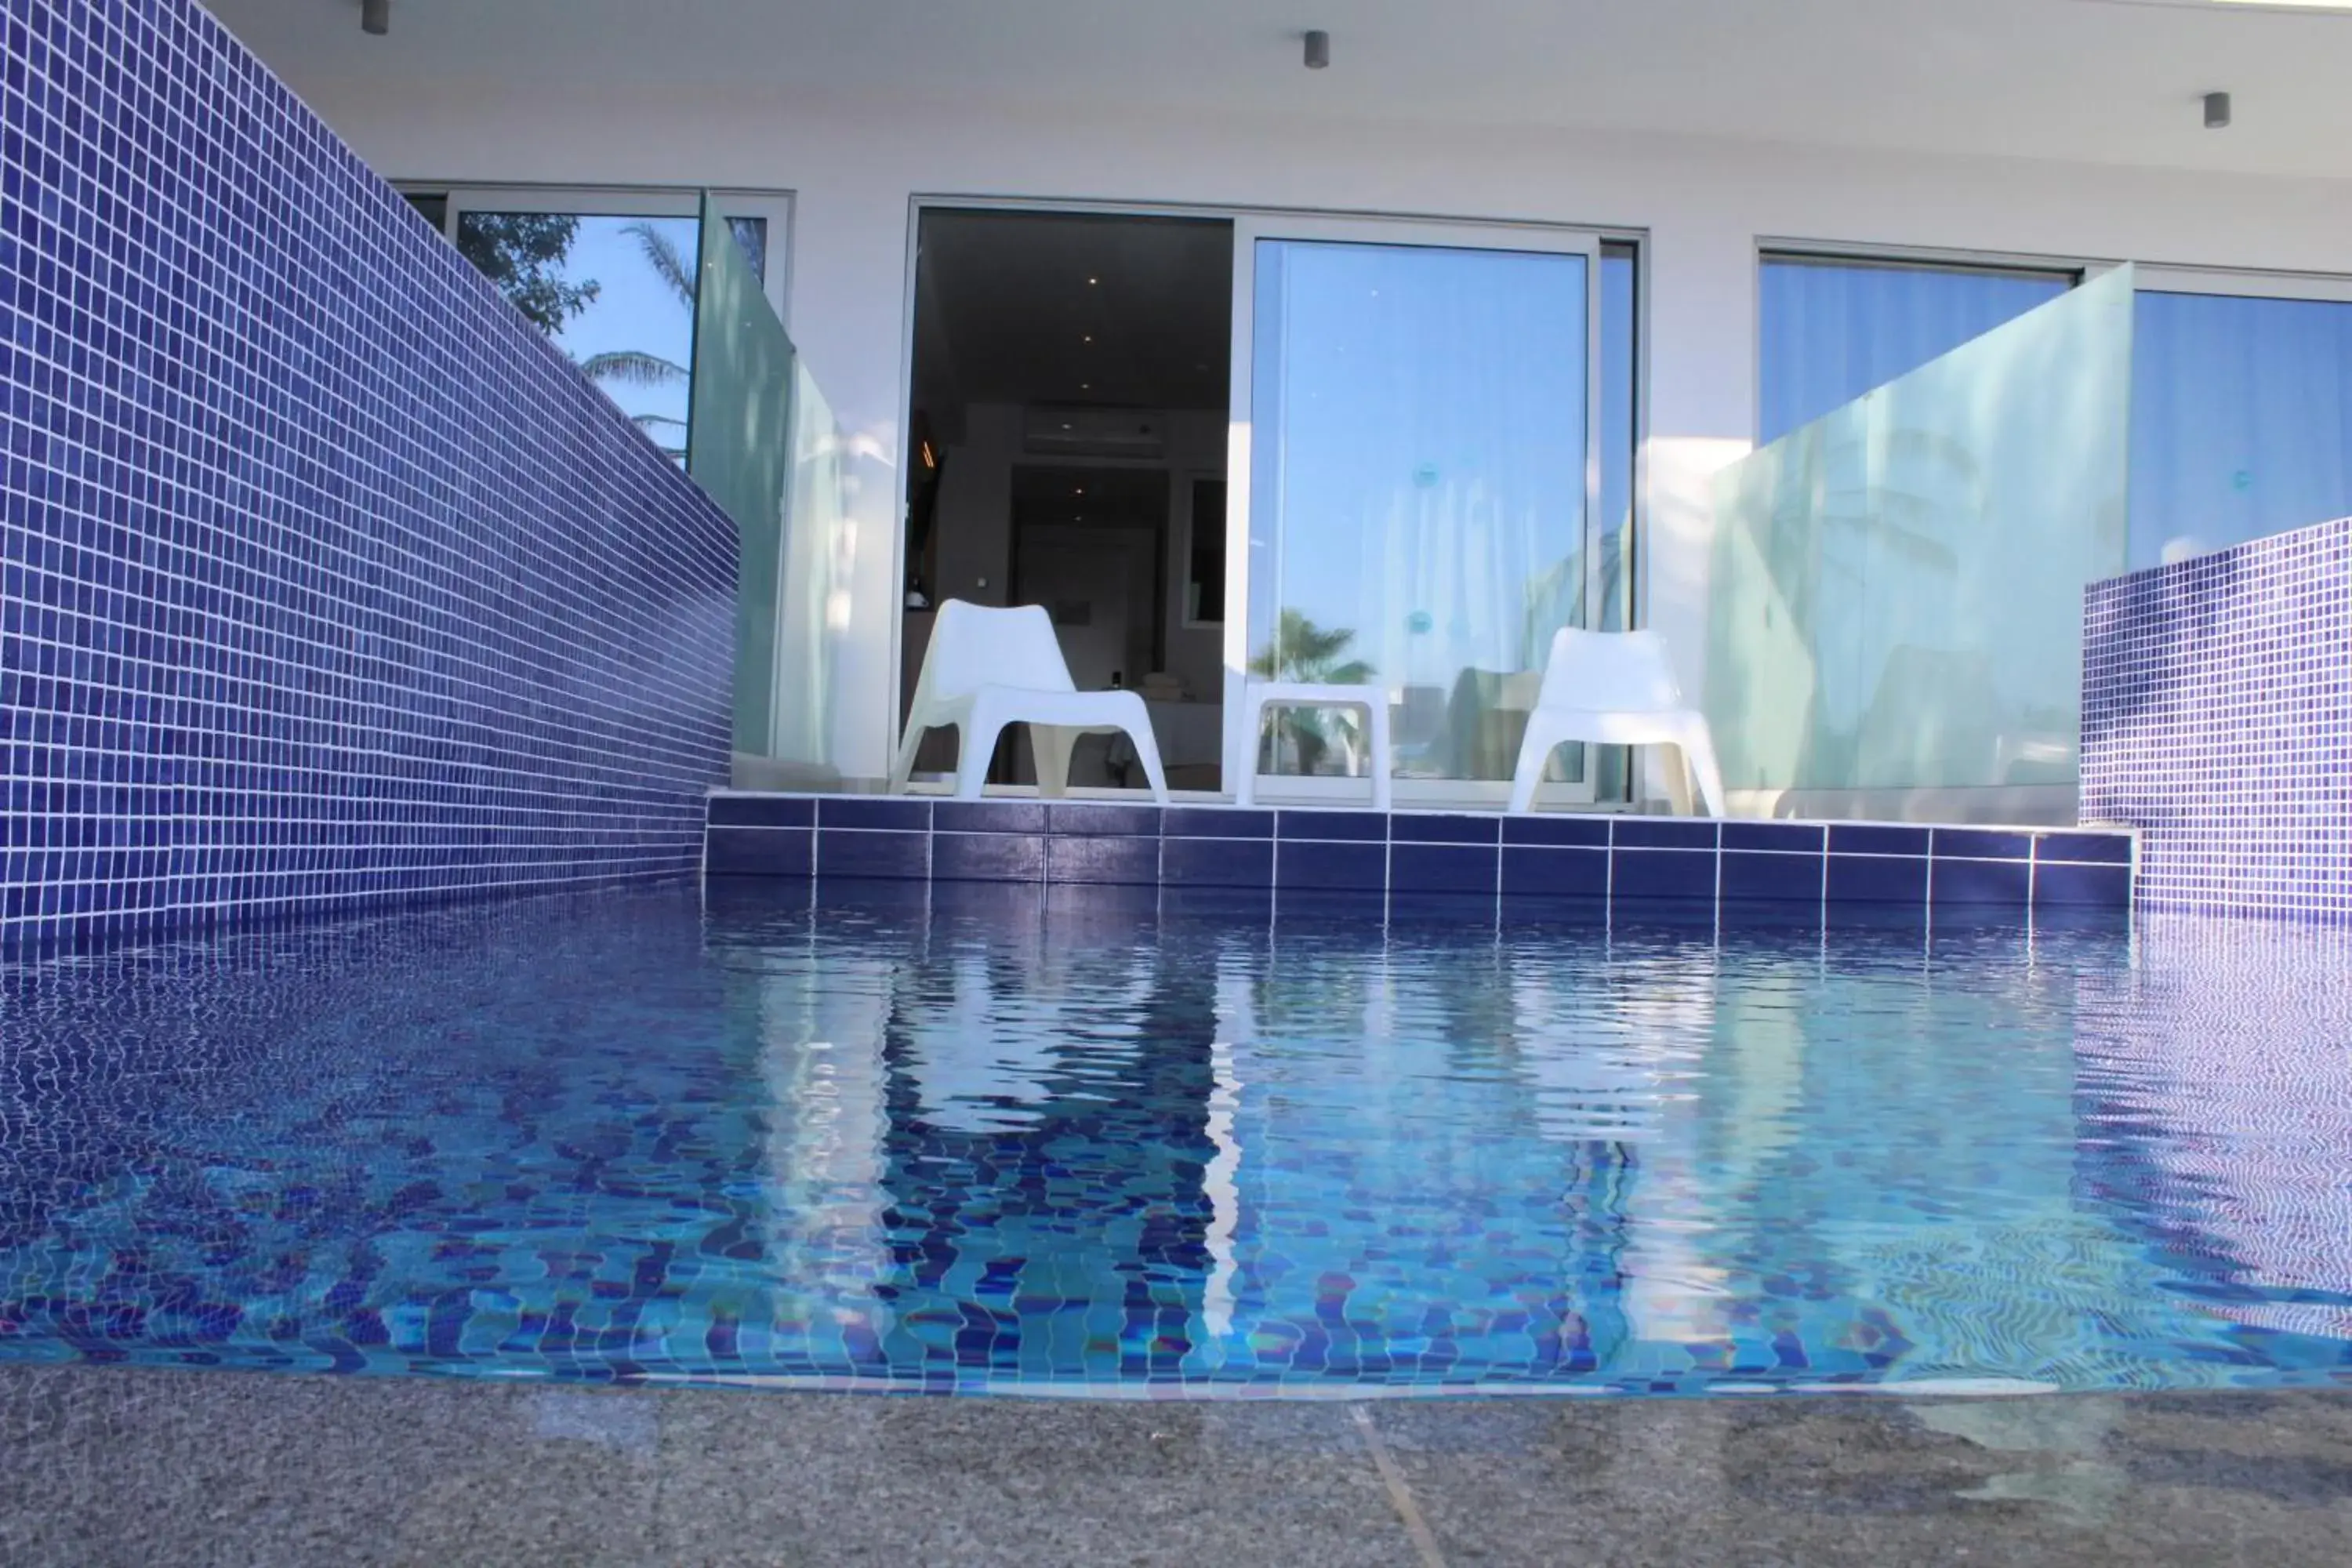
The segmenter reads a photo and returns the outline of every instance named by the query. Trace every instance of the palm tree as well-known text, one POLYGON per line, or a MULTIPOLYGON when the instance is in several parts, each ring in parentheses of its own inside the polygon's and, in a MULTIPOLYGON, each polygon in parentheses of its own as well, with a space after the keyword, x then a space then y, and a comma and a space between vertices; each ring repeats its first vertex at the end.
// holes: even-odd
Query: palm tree
MULTIPOLYGON (((625 385, 656 387, 688 380, 688 368, 646 351, 623 350, 593 354, 581 362, 582 369, 593 380, 625 385)), ((659 277, 692 317, 697 300, 696 279, 669 237, 650 223, 641 220, 625 226, 622 231, 636 240, 648 266, 659 277)), ((667 416, 643 413, 632 417, 673 459, 684 458, 684 445, 671 446, 668 431, 684 432, 684 421, 667 416)))
MULTIPOLYGON (((1262 679, 1337 685, 1360 685, 1369 682, 1373 668, 1361 659, 1341 659, 1355 637, 1349 628, 1320 628, 1300 610, 1282 609, 1273 641, 1250 661, 1249 670, 1262 679)), ((1294 707, 1279 710, 1261 742, 1260 771, 1273 773, 1280 740, 1287 738, 1297 754, 1299 773, 1311 775, 1332 743, 1335 727, 1353 748, 1360 746, 1360 723, 1353 711, 1294 707)))

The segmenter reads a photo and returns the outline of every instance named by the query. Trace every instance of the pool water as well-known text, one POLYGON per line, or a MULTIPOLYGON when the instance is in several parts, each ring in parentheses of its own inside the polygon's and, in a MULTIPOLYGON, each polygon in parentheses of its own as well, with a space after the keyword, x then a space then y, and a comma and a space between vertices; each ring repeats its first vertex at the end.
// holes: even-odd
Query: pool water
POLYGON ((1560 919, 1373 919, 1340 906, 1179 905, 1118 890, 833 889, 807 889, 615 891, 379 917, 13 967, 0 998, 0 1357, 561 1379, 1060 1394, 1686 1393, 1849 1388, 2099 1388, 2352 1383, 2352 984, 2329 939, 2272 928, 1754 928, 1560 919))

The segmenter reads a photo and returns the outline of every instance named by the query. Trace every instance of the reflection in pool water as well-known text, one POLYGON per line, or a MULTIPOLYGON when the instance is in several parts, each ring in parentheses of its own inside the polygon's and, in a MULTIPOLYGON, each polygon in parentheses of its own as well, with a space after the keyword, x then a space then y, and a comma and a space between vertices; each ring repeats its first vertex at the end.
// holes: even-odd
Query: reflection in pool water
POLYGON ((9 971, 0 1078, 0 1356, 616 1380, 697 1380, 1119 1394, 1803 1389, 1883 1382, 2142 1387, 2352 1381, 2352 989, 2326 939, 2266 928, 1738 931, 1531 921, 1381 924, 1336 907, 1176 906, 1143 893, 949 889, 776 893, 625 892, 420 913, 214 940, 9 971))

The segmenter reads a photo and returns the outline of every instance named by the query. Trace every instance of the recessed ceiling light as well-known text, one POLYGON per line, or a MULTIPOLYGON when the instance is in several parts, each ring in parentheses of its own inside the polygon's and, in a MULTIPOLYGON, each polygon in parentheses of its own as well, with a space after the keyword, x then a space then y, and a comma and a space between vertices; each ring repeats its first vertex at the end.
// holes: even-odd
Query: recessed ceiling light
POLYGON ((1090 343, 1094 341, 1091 334, 1085 334, 1082 338, 1082 342, 1090 343))
POLYGON ((1089 276, 1087 280, 1089 286, 1097 286, 1099 280, 1097 277, 1093 276, 1089 276))

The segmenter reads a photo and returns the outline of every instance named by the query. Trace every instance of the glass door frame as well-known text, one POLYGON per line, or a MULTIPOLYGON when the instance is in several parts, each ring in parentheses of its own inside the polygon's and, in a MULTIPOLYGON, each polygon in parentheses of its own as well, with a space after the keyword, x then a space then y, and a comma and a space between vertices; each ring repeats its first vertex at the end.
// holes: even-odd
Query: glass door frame
MULTIPOLYGON (((1583 538, 1577 542, 1581 562, 1582 619, 1592 621, 1601 591, 1601 552, 1595 546, 1601 508, 1601 256, 1605 235, 1599 231, 1493 222, 1235 214, 1227 490, 1223 794, 1234 796, 1244 772, 1256 766, 1257 731, 1246 722, 1254 457, 1257 254, 1262 240, 1584 257, 1586 305, 1583 538)), ((1391 786, 1397 808, 1500 810, 1507 800, 1510 781, 1398 780, 1391 786)), ((1366 784, 1356 779, 1266 775, 1279 782, 1256 793, 1275 804, 1368 805, 1366 784)), ((1594 798, 1593 753, 1588 745, 1578 783, 1544 783, 1536 793, 1538 806, 1591 804, 1594 798)))

